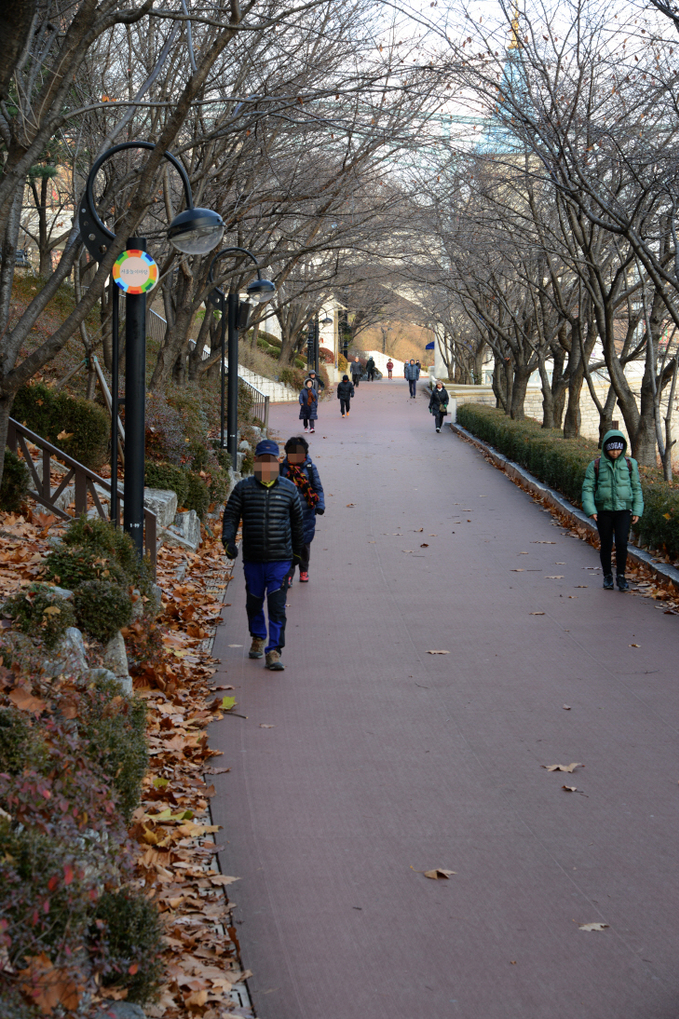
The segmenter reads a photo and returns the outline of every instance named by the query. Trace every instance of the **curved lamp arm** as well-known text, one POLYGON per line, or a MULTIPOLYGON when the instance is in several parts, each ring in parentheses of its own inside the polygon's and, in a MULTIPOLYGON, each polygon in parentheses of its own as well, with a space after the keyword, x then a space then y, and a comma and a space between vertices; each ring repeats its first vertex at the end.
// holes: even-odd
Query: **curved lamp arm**
MULTIPOLYGON (((142 141, 134 141, 121 143, 109 149, 96 160, 91 169, 87 179, 84 195, 80 205, 78 221, 82 240, 89 254, 98 262, 105 253, 109 245, 115 238, 115 234, 106 227, 97 213, 93 192, 93 184, 97 174, 104 162, 118 152, 129 149, 143 149, 152 150, 157 147, 154 143, 142 141)), ((162 154, 175 168, 181 176, 188 209, 193 209, 193 198, 189 178, 184 168, 174 155, 167 150, 162 154)))
POLYGON ((227 254, 233 254, 240 253, 248 256, 254 263, 256 267, 258 280, 262 278, 259 264, 255 256, 247 249, 235 246, 225 248, 219 251, 211 260, 208 276, 209 283, 214 281, 213 269, 215 262, 223 256, 227 254))

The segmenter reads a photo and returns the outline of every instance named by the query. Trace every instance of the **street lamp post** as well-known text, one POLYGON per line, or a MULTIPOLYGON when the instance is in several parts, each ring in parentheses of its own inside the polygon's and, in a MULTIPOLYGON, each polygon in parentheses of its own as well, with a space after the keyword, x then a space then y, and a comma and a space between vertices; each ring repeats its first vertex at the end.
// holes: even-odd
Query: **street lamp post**
MULTIPOLYGON (((239 330, 247 330, 250 306, 247 302, 240 302, 238 292, 230 291, 226 296, 221 289, 216 287, 210 292, 209 300, 219 308, 221 313, 221 435, 220 444, 223 449, 225 445, 225 416, 224 412, 225 378, 225 341, 228 335, 228 382, 226 416, 227 449, 230 455, 232 468, 236 470, 237 462, 238 401, 238 364, 239 330)), ((255 303, 265 303, 273 297, 276 290, 275 286, 270 280, 262 278, 259 264, 255 256, 247 249, 240 247, 227 247, 218 252, 211 261, 208 278, 212 283, 214 266, 217 261, 226 255, 243 255, 249 257, 257 268, 257 278, 251 281, 246 288, 247 296, 255 303)))
MULTIPOLYGON (((130 534, 141 558, 143 551, 145 445, 146 293, 157 283, 157 266, 146 254, 146 241, 141 238, 129 238, 126 249, 114 267, 113 280, 112 355, 111 520, 118 527, 119 517, 117 479, 118 457, 118 321, 119 317, 118 288, 126 291, 125 412, 126 431, 125 468, 124 529, 130 534), (146 281, 139 287, 125 282, 123 264, 128 259, 150 268, 146 281)), ((180 174, 186 199, 187 209, 174 218, 168 229, 168 238, 175 248, 185 254, 205 254, 217 245, 223 234, 224 225, 220 216, 211 210, 194 207, 189 177, 181 164, 168 150, 162 154, 180 174)), ((90 256, 97 261, 101 260, 117 236, 105 226, 97 212, 93 189, 95 179, 104 162, 117 153, 129 149, 155 149, 155 143, 132 141, 113 146, 96 160, 89 173, 79 211, 79 225, 81 238, 90 256)), ((135 268, 133 272, 143 272, 143 268, 135 268)))

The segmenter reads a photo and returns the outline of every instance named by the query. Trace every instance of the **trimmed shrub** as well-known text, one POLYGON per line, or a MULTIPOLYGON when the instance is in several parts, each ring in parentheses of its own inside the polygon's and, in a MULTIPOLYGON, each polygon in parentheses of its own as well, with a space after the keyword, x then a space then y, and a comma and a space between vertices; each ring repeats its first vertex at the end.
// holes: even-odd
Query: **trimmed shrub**
POLYGON ((124 573, 129 585, 138 588, 143 595, 150 596, 153 580, 152 569, 148 558, 139 559, 135 546, 129 535, 120 528, 116 528, 109 522, 98 517, 89 518, 83 515, 70 523, 62 538, 63 544, 68 547, 79 547, 88 551, 93 550, 96 555, 102 558, 112 560, 124 573))
POLYGON ((41 640, 47 649, 52 650, 63 637, 67 628, 75 625, 75 617, 73 605, 69 601, 54 593, 53 588, 45 584, 34 583, 22 589, 4 603, 3 613, 11 617, 16 628, 32 638, 41 640))
POLYGON ((88 742, 87 755, 102 768, 115 788, 118 795, 118 806, 128 823, 140 800, 141 784, 148 767, 148 753, 145 734, 146 720, 146 704, 141 698, 120 695, 120 685, 115 681, 98 679, 87 688, 86 696, 82 699, 78 717, 80 735, 88 742))
MULTIPOLYGON (((580 507, 582 483, 588 463, 602 453, 595 442, 586 438, 564 439, 560 431, 544 429, 534 420, 513 421, 502 410, 484 405, 464 404, 457 411, 457 421, 475 436, 487 442, 504 455, 527 469, 541 481, 561 492, 570 501, 580 507)), ((644 499, 644 514, 634 529, 643 544, 663 552, 673 559, 679 557, 679 483, 664 481, 659 471, 640 467, 641 480, 644 499)))
POLYGON ((65 588, 74 589, 84 582, 94 580, 101 580, 122 585, 129 584, 129 578, 123 569, 115 560, 101 555, 93 546, 69 546, 59 545, 46 557, 45 574, 48 579, 65 588))
POLYGON ((319 349, 319 360, 326 364, 334 364, 335 357, 333 351, 327 348, 321 346, 319 349))
POLYGON ((91 580, 83 583, 74 592, 75 612, 80 629, 97 639, 105 643, 111 640, 118 631, 130 623, 132 616, 132 603, 129 593, 119 585, 100 580, 91 580))
POLYGON ((348 368, 348 362, 344 355, 338 352, 338 370, 342 372, 342 373, 346 373, 348 368))
POLYGON ((211 471, 211 479, 209 489, 210 501, 213 503, 221 503, 225 501, 227 497, 229 489, 229 476, 226 470, 211 471))
POLYGON ((20 774, 26 768, 32 768, 40 771, 45 767, 47 759, 46 748, 38 730, 24 714, 14 707, 0 708, 0 771, 13 775, 20 774))
POLYGON ((184 507, 189 510, 195 510, 202 522, 208 510, 211 501, 209 489, 205 480, 198 474, 194 472, 189 472, 187 476, 188 478, 188 489, 186 498, 184 503, 184 507))
POLYGON ((232 465, 230 454, 226 450, 221 448, 219 444, 221 440, 215 438, 212 442, 212 446, 215 452, 216 458, 219 466, 223 471, 227 472, 232 465))
POLYGON ((280 373, 280 381, 285 384, 299 391, 303 388, 305 376, 306 373, 300 368, 285 367, 280 373))
POLYGON ((95 471, 109 459, 109 448, 110 424, 106 411, 91 401, 56 391, 41 383, 20 388, 15 398, 12 411, 13 416, 74 459, 95 471))
MULTIPOLYGON (((159 957, 162 950, 162 931, 157 908, 142 893, 125 889, 115 892, 104 892, 98 904, 95 918, 104 925, 103 934, 98 935, 105 945, 103 953, 107 963, 102 973, 102 984, 128 990, 127 1001, 143 1004, 157 996, 162 976, 162 964, 159 957)), ((91 933, 96 936, 96 928, 91 933)))
POLYGON ((178 506, 184 506, 188 492, 188 477, 187 472, 179 467, 169 463, 158 463, 147 460, 145 466, 145 483, 148 487, 173 491, 177 494, 178 506))
POLYGON ((7 512, 18 512, 27 497, 30 477, 28 468, 22 459, 10 449, 6 449, 5 452, 2 482, 0 486, 0 510, 7 512))

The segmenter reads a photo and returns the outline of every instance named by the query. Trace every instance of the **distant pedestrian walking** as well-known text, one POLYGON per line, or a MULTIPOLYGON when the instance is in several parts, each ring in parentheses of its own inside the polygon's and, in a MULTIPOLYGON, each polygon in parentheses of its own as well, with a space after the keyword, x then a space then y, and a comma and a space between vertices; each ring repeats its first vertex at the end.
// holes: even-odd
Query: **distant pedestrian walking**
POLYGON ((419 378, 420 370, 415 363, 414 359, 410 359, 410 361, 405 365, 404 372, 405 377, 409 383, 410 397, 415 399, 417 394, 416 387, 416 383, 419 378))
POLYGON ((440 433, 444 417, 448 412, 449 395, 447 391, 439 379, 431 393, 429 405, 429 411, 434 415, 436 432, 440 433))
MULTIPOLYGON (((289 438, 285 445, 286 457, 280 467, 280 473, 297 487, 300 497, 303 516, 303 544, 299 562, 300 582, 306 583, 309 579, 310 546, 315 534, 316 516, 323 515, 325 511, 324 492, 318 471, 308 455, 308 442, 301 436, 289 438)), ((287 587, 292 586, 295 569, 294 561, 287 576, 287 587)))
POLYGON ((266 668, 276 672, 285 668, 280 660, 285 641, 286 578, 294 561, 300 561, 303 553, 304 537, 303 511, 298 489, 286 478, 280 477, 279 446, 269 439, 260 441, 255 450, 254 474, 239 481, 231 493, 224 511, 222 538, 227 557, 234 560, 237 556, 236 535, 241 520, 243 563, 246 586, 246 608, 252 641, 249 658, 260 658, 266 655, 266 668), (266 597, 268 613, 268 645, 264 601, 266 597))
POLYGON ((354 386, 358 388, 360 380, 364 370, 357 355, 350 366, 350 370, 354 386))
POLYGON ((349 416, 350 410, 350 403, 351 399, 355 394, 354 386, 345 373, 337 388, 337 396, 340 401, 341 413, 342 417, 349 416))
POLYGON ((315 422, 318 417, 318 395, 314 387, 311 379, 307 379, 304 389, 300 392, 299 397, 300 408, 299 417, 304 423, 304 431, 309 431, 313 433, 315 430, 315 422))
POLYGON ((372 356, 368 360, 366 366, 367 373, 369 382, 374 380, 376 367, 375 362, 372 356))
POLYGON ((392 374, 394 366, 394 364, 392 360, 391 359, 387 362, 386 367, 388 374, 388 379, 392 379, 392 374))
POLYGON ((625 456, 627 441, 623 433, 617 430, 611 430, 605 435, 602 447, 603 455, 590 462, 587 468, 582 489, 582 503, 584 512, 596 521, 600 539, 600 557, 603 573, 603 587, 608 590, 614 589, 611 560, 613 541, 615 537, 616 557, 616 580, 620 591, 628 591, 629 585, 625 576, 627 556, 627 545, 630 523, 636 523, 643 514, 644 505, 637 461, 633 458, 625 456))

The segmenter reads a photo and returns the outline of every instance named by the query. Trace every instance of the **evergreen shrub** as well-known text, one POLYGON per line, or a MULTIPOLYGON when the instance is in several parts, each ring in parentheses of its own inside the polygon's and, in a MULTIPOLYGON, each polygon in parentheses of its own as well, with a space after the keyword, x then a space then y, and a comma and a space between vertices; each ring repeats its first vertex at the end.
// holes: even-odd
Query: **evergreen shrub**
POLYGON ((145 483, 148 487, 165 490, 173 491, 177 494, 178 506, 185 506, 188 490, 188 473, 181 468, 170 463, 158 463, 147 459, 145 466, 145 483))
POLYGON ((45 745, 37 726, 25 714, 12 706, 0 709, 0 772, 5 772, 11 775, 18 775, 26 768, 41 770, 45 766, 47 757, 45 745))
POLYGON ((115 892, 104 892, 97 906, 96 919, 103 924, 102 936, 106 947, 103 953, 108 963, 102 975, 104 985, 128 990, 127 1001, 143 1004, 156 998, 161 983, 162 973, 162 964, 159 957, 162 950, 162 930, 157 908, 141 893, 126 888, 115 892))
POLYGON ((75 613, 80 629, 97 639, 105 643, 111 640, 117 632, 131 622, 132 614, 132 602, 128 591, 119 585, 101 580, 92 580, 82 583, 74 592, 75 613))
POLYGON ((3 613, 11 617, 15 628, 33 638, 41 640, 47 649, 52 650, 63 637, 67 628, 75 626, 75 615, 73 606, 68 600, 56 594, 49 584, 33 583, 19 591, 4 603, 3 613))
MULTIPOLYGON (((530 419, 515 421, 507 417, 502 410, 484 405, 464 404, 457 409, 457 419, 460 425, 477 437, 487 442, 501 453, 525 468, 541 481, 560 492, 571 502, 581 508, 581 491, 586 469, 591 460, 602 454, 594 440, 584 438, 564 439, 560 430, 543 429, 537 421, 530 419)), ((679 483, 664 481, 659 471, 647 468, 639 468, 644 499, 644 513, 635 530, 642 544, 659 551, 675 560, 679 555, 679 483)))
POLYGON ((0 510, 14 513, 19 511, 27 496, 30 479, 28 468, 22 459, 10 449, 6 449, 5 453, 3 475, 0 487, 0 510))
POLYGON ((70 396, 64 392, 57 392, 42 383, 22 387, 18 392, 13 403, 12 416, 71 457, 93 470, 97 470, 109 459, 110 422, 106 413, 99 405, 83 398, 70 396))
POLYGON ((60 544, 49 553, 45 561, 45 577, 64 588, 74 589, 84 582, 92 580, 101 580, 123 585, 129 584, 129 579, 123 568, 114 560, 99 553, 94 547, 66 546, 60 544))
MULTIPOLYGON (((148 558, 139 559, 135 546, 129 535, 120 528, 114 528, 110 522, 98 517, 89 518, 83 514, 71 522, 62 536, 62 543, 68 547, 77 547, 89 552, 93 552, 99 557, 110 560, 123 571, 129 586, 138 588, 143 595, 150 596, 153 582, 152 569, 148 558)), ((47 558, 48 564, 51 554, 47 558)))

